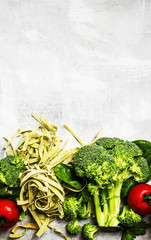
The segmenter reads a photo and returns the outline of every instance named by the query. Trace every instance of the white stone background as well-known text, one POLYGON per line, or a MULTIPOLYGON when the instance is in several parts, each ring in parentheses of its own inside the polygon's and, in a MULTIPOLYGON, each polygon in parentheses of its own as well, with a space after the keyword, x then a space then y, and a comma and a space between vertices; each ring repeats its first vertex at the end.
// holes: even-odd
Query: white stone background
MULTIPOLYGON (((49 0, 0 0, 0 139, 1 157, 5 155, 3 150, 4 143, 3 136, 11 137, 14 132, 20 127, 24 129, 33 127, 38 124, 31 116, 33 112, 39 115, 45 114, 48 119, 59 127, 58 133, 64 139, 70 136, 69 148, 78 144, 69 133, 63 128, 63 124, 67 124, 86 143, 91 142, 99 130, 103 128, 103 136, 114 136, 129 140, 140 139, 151 140, 151 112, 150 108, 151 102, 151 0, 49 0)), ((100 233, 94 239, 122 239, 119 233, 100 233)), ((48 231, 41 238, 42 240, 53 239, 63 239, 60 235, 48 231)), ((29 231, 21 240, 31 239, 38 240, 34 231, 29 231)), ((0 240, 8 239, 8 232, 0 231, 0 240)), ((151 237, 151 233, 149 230, 146 236, 136 238, 142 240, 147 240, 151 237)), ((64 230, 64 224, 60 221, 53 224, 64 230)), ((70 239, 81 239, 79 235, 70 239)))

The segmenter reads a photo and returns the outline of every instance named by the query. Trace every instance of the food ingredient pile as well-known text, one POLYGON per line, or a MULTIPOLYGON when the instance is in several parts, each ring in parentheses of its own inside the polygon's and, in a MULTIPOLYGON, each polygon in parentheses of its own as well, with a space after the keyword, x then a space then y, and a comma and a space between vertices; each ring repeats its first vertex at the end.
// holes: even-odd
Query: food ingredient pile
POLYGON ((30 229, 37 229, 36 236, 41 237, 48 227, 61 234, 67 240, 70 238, 60 230, 52 227, 51 223, 57 218, 67 220, 66 229, 70 235, 82 234, 84 240, 92 240, 96 232, 105 231, 111 232, 122 231, 122 240, 133 240, 137 236, 146 234, 146 230, 150 227, 150 223, 145 221, 144 216, 151 214, 151 186, 147 183, 151 178, 151 143, 146 140, 138 140, 130 141, 117 138, 104 137, 100 137, 101 130, 91 144, 84 145, 81 139, 68 127, 64 125, 69 132, 73 135, 81 146, 68 150, 66 148, 68 140, 64 143, 62 139, 57 135, 57 127, 49 122, 44 114, 41 118, 34 114, 33 117, 38 121, 39 125, 33 130, 24 130, 18 129, 11 139, 5 137, 6 143, 4 148, 7 154, 6 158, 0 160, 0 180, 1 184, 0 195, 3 207, 0 213, 0 226, 4 228, 7 226, 7 214, 5 209, 5 205, 17 204, 12 208, 20 213, 16 212, 16 219, 10 219, 11 227, 15 225, 19 220, 23 220, 24 216, 28 214, 32 217, 33 221, 22 225, 17 224, 12 230, 9 236, 12 238, 18 238, 22 236, 30 229), (82 219, 91 219, 92 223, 85 223, 82 227, 78 221, 82 219), (24 228, 22 232, 16 233, 19 228, 24 228), (13 203, 7 201, 13 201, 13 203))

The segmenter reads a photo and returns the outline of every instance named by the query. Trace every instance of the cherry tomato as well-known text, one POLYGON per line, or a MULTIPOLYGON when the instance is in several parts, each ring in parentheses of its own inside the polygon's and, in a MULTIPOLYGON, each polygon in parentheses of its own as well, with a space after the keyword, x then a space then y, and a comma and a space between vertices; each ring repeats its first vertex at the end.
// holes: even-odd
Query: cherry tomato
POLYGON ((146 215, 151 214, 151 185, 144 183, 142 184, 138 184, 132 187, 129 192, 128 197, 128 204, 131 209, 137 213, 141 215, 146 215))
POLYGON ((19 219, 19 217, 20 213, 18 208, 15 202, 12 201, 7 199, 1 199, 0 202, 0 227, 3 228, 9 228, 15 225, 19 219))

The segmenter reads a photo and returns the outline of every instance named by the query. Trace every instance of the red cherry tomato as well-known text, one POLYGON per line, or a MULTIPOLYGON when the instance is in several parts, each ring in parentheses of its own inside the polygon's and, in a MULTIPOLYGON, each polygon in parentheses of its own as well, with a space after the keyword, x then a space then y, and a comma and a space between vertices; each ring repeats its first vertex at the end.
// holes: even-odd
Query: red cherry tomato
POLYGON ((7 199, 1 199, 0 202, 0 227, 3 228, 9 228, 15 225, 19 219, 19 217, 20 213, 18 208, 15 202, 12 201, 7 199))
POLYGON ((151 185, 144 183, 142 184, 138 184, 132 187, 129 192, 128 197, 128 204, 131 209, 137 213, 141 215, 146 215, 151 214, 151 185))

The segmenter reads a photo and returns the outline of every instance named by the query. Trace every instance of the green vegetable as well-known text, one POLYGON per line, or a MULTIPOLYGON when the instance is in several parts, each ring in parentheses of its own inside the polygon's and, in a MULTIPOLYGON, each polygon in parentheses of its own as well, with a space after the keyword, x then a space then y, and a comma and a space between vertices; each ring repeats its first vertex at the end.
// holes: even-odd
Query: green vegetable
POLYGON ((10 193, 8 189, 8 186, 4 184, 1 184, 0 187, 0 196, 6 196, 10 195, 10 193))
POLYGON ((142 235, 145 235, 146 233, 147 228, 150 228, 151 226, 151 225, 143 221, 141 221, 141 222, 131 228, 131 232, 132 230, 133 232, 136 236, 142 235))
POLYGON ((69 197, 66 197, 63 203, 63 207, 64 215, 66 220, 75 220, 73 219, 77 218, 77 214, 82 201, 82 198, 79 199, 79 201, 76 197, 72 196, 67 196, 69 197))
POLYGON ((120 224, 127 227, 131 227, 134 226, 140 222, 141 222, 142 218, 141 215, 140 215, 136 213, 130 208, 129 207, 128 205, 124 205, 122 208, 121 214, 117 216, 117 218, 120 224))
POLYGON ((19 195, 20 191, 20 187, 18 186, 13 187, 9 187, 6 185, 2 186, 1 185, 0 192, 0 199, 2 199, 6 198, 13 201, 17 201, 16 200, 19 195))
POLYGON ((87 209, 86 203, 83 203, 79 208, 78 212, 78 216, 80 219, 84 219, 89 218, 91 214, 90 213, 87 209))
POLYGON ((94 234, 100 229, 99 226, 90 224, 91 223, 87 223, 85 224, 84 225, 82 230, 82 234, 85 240, 93 240, 94 234))
POLYGON ((90 200, 91 202, 91 196, 90 192, 89 192, 87 187, 86 187, 80 192, 79 197, 82 198, 82 202, 85 203, 89 202, 90 200))
POLYGON ((24 163, 22 159, 20 157, 16 156, 8 156, 0 160, 0 182, 7 185, 11 187, 16 183, 20 176, 21 171, 24 165, 24 163))
POLYGON ((121 196, 124 198, 126 198, 130 190, 133 186, 137 184, 137 182, 132 178, 130 178, 125 181, 123 183, 121 191, 121 196))
MULTIPOLYGON (((148 182, 151 178, 151 142, 150 142, 146 140, 136 140, 132 142, 135 143, 142 151, 142 156, 147 160, 150 170, 150 172, 144 181, 144 182, 148 182)), ((123 183, 122 190, 122 197, 126 197, 127 196, 129 191, 132 187, 138 183, 137 181, 136 181, 132 178, 131 178, 127 180, 123 183)))
POLYGON ((96 144, 82 147, 75 155, 73 163, 75 172, 79 177, 87 178, 89 182, 88 185, 88 189, 92 195, 94 200, 95 209, 97 222, 99 226, 104 227, 117 227, 118 225, 117 215, 119 214, 120 205, 121 201, 121 191, 123 184, 127 179, 132 178, 138 182, 144 182, 149 174, 149 168, 148 163, 146 159, 142 157, 142 151, 135 143, 116 138, 101 138, 96 141, 96 144))
POLYGON ((21 222, 24 218, 26 214, 26 212, 22 211, 20 213, 19 219, 21 222))
POLYGON ((66 225, 66 228, 69 233, 73 235, 79 234, 81 231, 81 226, 79 224, 77 219, 75 219, 73 220, 66 225))
MULTIPOLYGON (((143 153, 143 157, 147 159, 149 167, 150 167, 150 171, 151 169, 151 142, 150 142, 146 140, 134 140, 133 142, 141 149, 143 153)), ((151 170, 150 173, 146 181, 146 182, 150 180, 151 178, 151 170)))
POLYGON ((78 195, 67 196, 64 201, 63 206, 64 215, 66 220, 71 220, 77 218, 81 219, 88 218, 89 218, 91 214, 88 209, 88 202, 92 201, 91 200, 91 196, 90 193, 86 187, 85 189, 81 191, 78 195))
POLYGON ((150 159, 151 161, 151 142, 150 142, 146 140, 135 140, 133 141, 143 152, 144 157, 150 159))
POLYGON ((124 230, 126 231, 123 231, 121 240, 134 240, 136 237, 136 235, 132 232, 128 230, 124 230))
POLYGON ((75 189, 78 190, 82 189, 83 186, 82 185, 77 179, 77 176, 76 176, 74 171, 73 168, 65 164, 62 163, 58 165, 55 168, 55 173, 57 177, 75 189))
POLYGON ((134 226, 130 228, 125 228, 122 233, 122 239, 120 240, 133 240, 137 237, 135 236, 145 235, 146 233, 147 227, 148 229, 151 225, 143 221, 140 222, 134 226))

